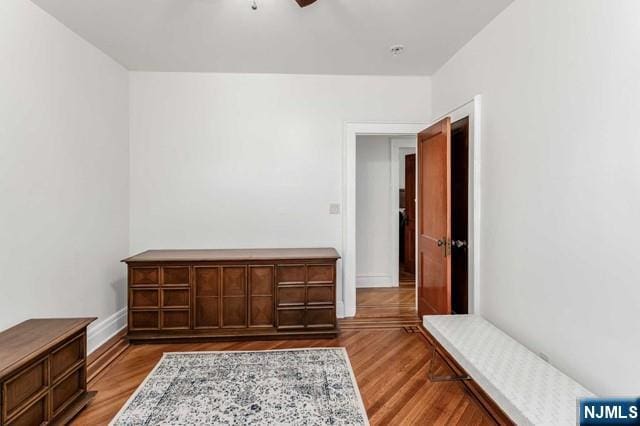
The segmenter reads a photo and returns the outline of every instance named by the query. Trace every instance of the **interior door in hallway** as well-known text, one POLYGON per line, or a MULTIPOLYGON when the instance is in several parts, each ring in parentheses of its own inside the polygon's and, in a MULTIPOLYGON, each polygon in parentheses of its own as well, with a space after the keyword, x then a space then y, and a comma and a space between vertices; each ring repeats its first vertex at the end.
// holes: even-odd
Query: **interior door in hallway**
POLYGON ((406 273, 415 274, 415 228, 416 220, 415 201, 416 195, 415 190, 416 154, 410 154, 405 156, 405 190, 404 194, 405 198, 406 224, 404 228, 404 270, 406 273))
POLYGON ((451 121, 448 117, 421 132, 418 136, 418 221, 419 232, 418 241, 418 311, 420 316, 427 314, 451 314, 451 308, 451 157, 451 121))

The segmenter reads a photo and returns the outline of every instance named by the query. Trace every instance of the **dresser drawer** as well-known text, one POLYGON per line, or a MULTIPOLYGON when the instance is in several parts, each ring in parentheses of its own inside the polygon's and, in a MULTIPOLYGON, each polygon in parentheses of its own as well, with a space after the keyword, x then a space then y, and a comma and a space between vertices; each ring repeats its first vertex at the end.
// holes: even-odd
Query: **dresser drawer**
POLYGON ((162 313, 162 329, 190 329, 190 314, 189 310, 163 310, 162 313))
POLYGON ((190 285, 190 268, 187 266, 172 266, 170 267, 163 267, 162 270, 163 281, 162 281, 164 285, 190 285))
POLYGON ((188 309, 190 305, 190 293, 189 289, 179 289, 173 288, 169 289, 163 288, 162 291, 162 307, 175 308, 184 308, 188 309))
POLYGON ((160 322, 158 310, 140 310, 138 311, 131 311, 129 314, 129 328, 132 330, 155 330, 159 329, 160 322))
POLYGON ((278 324, 278 328, 283 329, 295 329, 304 328, 305 324, 305 308, 284 308, 282 309, 278 309, 277 314, 278 324))
POLYGON ((71 368, 84 360, 85 352, 85 335, 81 334, 62 345, 62 346, 53 352, 50 357, 51 379, 54 383, 71 368))
POLYGON ((307 266, 307 283, 335 283, 335 269, 333 265, 326 264, 317 265, 311 264, 307 266))
POLYGON ((308 307, 306 314, 306 324, 307 328, 334 328, 336 319, 335 313, 335 309, 332 307, 308 307))
POLYGON ((134 288, 130 288, 130 306, 132 309, 141 308, 151 308, 159 306, 159 289, 134 288))
POLYGON ((3 404, 7 417, 11 417, 22 408, 31 399, 35 397, 39 393, 48 389, 48 382, 47 359, 44 358, 18 373, 4 383, 2 395, 3 395, 3 404))
POLYGON ((307 305, 315 305, 334 304, 334 292, 335 294, 334 286, 322 286, 315 285, 307 287, 307 305))
POLYGON ((75 370, 53 387, 51 396, 52 408, 54 416, 58 414, 84 392, 84 365, 75 370))
POLYGON ((48 421, 48 397, 46 394, 29 406, 29 407, 7 422, 7 426, 29 426, 40 425, 48 421))
POLYGON ((306 265, 278 265, 276 271, 276 275, 278 284, 302 284, 306 282, 306 265))
POLYGON ((283 286, 277 288, 277 296, 278 306, 304 305, 306 296, 305 295, 306 290, 305 286, 283 286))
POLYGON ((158 267, 135 267, 129 269, 129 281, 131 285, 158 285, 160 281, 160 272, 158 267))

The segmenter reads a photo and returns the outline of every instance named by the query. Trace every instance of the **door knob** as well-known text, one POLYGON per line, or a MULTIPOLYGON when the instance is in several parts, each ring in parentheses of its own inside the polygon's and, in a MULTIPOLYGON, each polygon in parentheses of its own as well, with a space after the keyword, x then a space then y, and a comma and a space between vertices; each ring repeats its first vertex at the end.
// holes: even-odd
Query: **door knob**
POLYGON ((437 245, 438 247, 442 247, 445 243, 444 240, 437 240, 437 245))
POLYGON ((467 241, 465 240, 452 240, 452 246, 454 246, 458 248, 465 247, 467 246, 467 241))

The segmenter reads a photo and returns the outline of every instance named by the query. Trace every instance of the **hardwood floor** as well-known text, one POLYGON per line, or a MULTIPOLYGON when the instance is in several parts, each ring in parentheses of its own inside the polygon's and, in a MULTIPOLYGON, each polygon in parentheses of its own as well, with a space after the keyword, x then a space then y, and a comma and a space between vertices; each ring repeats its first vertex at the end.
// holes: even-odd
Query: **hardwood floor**
POLYGON ((415 287, 401 286, 400 287, 378 288, 360 288, 356 290, 356 315, 355 319, 372 318, 386 319, 393 318, 417 319, 417 315, 415 301, 415 287))
POLYGON ((404 271, 403 268, 400 268, 399 275, 400 285, 408 285, 415 286, 415 276, 413 273, 409 273, 404 271))
MULTIPOLYGON (((330 340, 257 341, 175 344, 132 345, 89 384, 90 389, 98 391, 97 396, 85 410, 73 421, 71 425, 103 425, 108 423, 160 359, 163 352, 178 351, 234 350, 252 350, 344 346, 348 352, 370 421, 372 425, 478 425, 493 424, 492 420, 459 382, 431 383, 427 377, 430 356, 429 345, 425 338, 415 327, 405 328, 343 330, 338 338, 330 340)), ((444 374, 447 367, 439 360, 438 373, 444 374)))

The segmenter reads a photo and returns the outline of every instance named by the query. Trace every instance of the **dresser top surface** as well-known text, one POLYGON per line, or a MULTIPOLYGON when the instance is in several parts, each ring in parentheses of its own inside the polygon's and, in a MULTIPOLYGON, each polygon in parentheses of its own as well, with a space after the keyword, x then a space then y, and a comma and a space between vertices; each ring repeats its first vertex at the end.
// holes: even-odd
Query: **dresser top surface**
POLYGON ((0 333, 0 378, 34 359, 75 333, 79 331, 95 320, 97 318, 57 318, 53 319, 31 319, 23 322, 0 333))
POLYGON ((220 249, 170 250, 149 250, 122 260, 127 263, 143 262, 174 262, 179 261, 189 262, 212 261, 246 260, 307 259, 338 259, 341 257, 334 248, 283 248, 279 249, 220 249))

